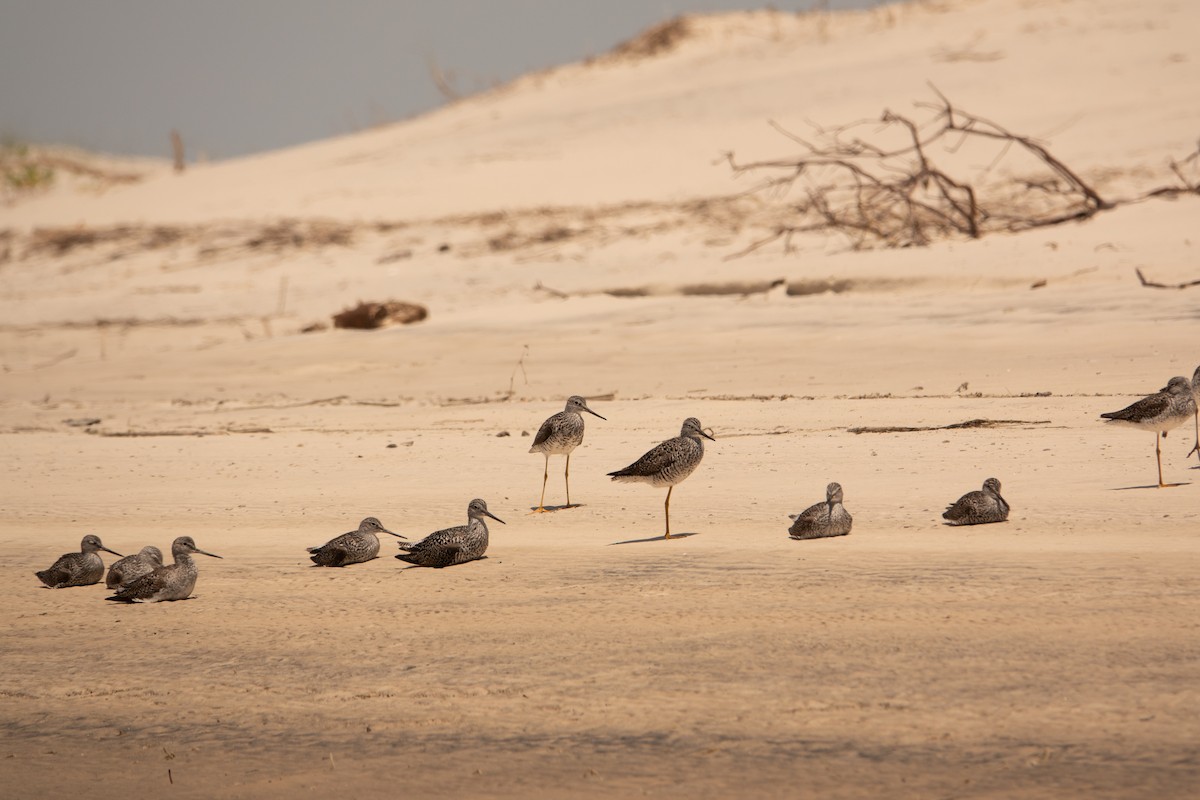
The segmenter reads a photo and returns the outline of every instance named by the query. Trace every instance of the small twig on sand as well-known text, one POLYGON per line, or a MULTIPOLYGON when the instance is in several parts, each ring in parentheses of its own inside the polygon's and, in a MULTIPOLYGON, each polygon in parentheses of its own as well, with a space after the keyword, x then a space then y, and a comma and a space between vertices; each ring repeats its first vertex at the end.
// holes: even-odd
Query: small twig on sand
POLYGON ((212 412, 226 412, 255 410, 278 409, 286 409, 317 405, 336 405, 350 398, 347 394, 338 396, 302 402, 286 404, 273 404, 231 407, 225 407, 218 405, 212 412))
POLYGON ((529 352, 529 345, 523 345, 522 353, 516 364, 510 377, 510 383, 506 397, 512 397, 515 393, 514 385, 515 383, 515 376, 518 369, 521 371, 525 384, 528 385, 528 380, 524 365, 524 361, 529 352))
POLYGON ((48 368, 73 357, 78 353, 77 348, 74 348, 57 355, 46 361, 40 363, 33 366, 34 369, 41 369, 48 368))
POLYGON ((963 422, 939 426, 907 427, 903 426, 897 427, 890 426, 884 427, 859 427, 849 428, 848 432, 856 434, 873 433, 913 432, 975 428, 988 428, 1005 426, 1049 424, 1049 420, 1034 421, 973 419, 963 422))
POLYGON ((544 285, 539 279, 533 288, 536 291, 541 291, 551 295, 551 296, 562 299, 569 298, 570 294, 544 285))
POLYGON ((1165 284, 1148 280, 1139 268, 1135 268, 1135 272, 1142 286, 1151 288, 1170 289, 1184 289, 1193 286, 1200 285, 1200 279, 1174 284, 1165 284))

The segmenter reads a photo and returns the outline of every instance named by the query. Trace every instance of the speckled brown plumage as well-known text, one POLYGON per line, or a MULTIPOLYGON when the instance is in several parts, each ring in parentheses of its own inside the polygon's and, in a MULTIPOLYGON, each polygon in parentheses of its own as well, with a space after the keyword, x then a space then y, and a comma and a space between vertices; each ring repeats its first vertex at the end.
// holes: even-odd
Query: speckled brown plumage
POLYGON ((791 538, 801 540, 841 536, 849 534, 852 526, 852 518, 843 505, 843 490, 839 483, 833 482, 827 485, 826 501, 812 505, 801 513, 788 517, 794 521, 788 531, 791 538))
POLYGON ((1165 439, 1167 432, 1183 424, 1197 414, 1197 403, 1193 396, 1192 386, 1185 377, 1177 376, 1170 379, 1167 386, 1118 411, 1103 413, 1101 417, 1116 425, 1136 428, 1154 433, 1158 474, 1158 484, 1160 488, 1167 486, 1163 481, 1161 459, 1160 432, 1165 439))
POLYGON ((632 464, 623 469, 608 473, 612 480, 623 482, 643 482, 655 487, 668 486, 669 490, 664 505, 666 527, 664 537, 670 539, 669 503, 673 487, 687 478, 700 465, 704 451, 701 437, 716 440, 703 430, 700 421, 695 417, 684 420, 679 436, 665 441, 654 447, 632 464))
POLYGON ((468 524, 437 531, 413 544, 402 542, 398 546, 404 551, 395 557, 416 566, 441 568, 483 558, 489 545, 488 528, 483 518, 488 517, 504 524, 501 520, 488 510, 486 502, 480 499, 474 499, 467 505, 468 524))
POLYGON ((535 511, 542 512, 546 511, 544 504, 545 491, 548 478, 548 460, 551 455, 560 454, 566 456, 564 475, 566 489, 567 507, 571 507, 569 487, 569 465, 571 452, 582 443, 585 427, 582 413, 585 412, 598 417, 602 420, 606 418, 591 410, 582 396, 570 396, 563 411, 557 413, 546 419, 540 427, 529 450, 530 453, 542 453, 544 457, 544 474, 543 487, 539 504, 535 511))
POLYGON ((198 570, 190 555, 197 553, 216 558, 222 557, 199 549, 190 536, 176 537, 172 545, 173 564, 159 567, 118 589, 107 600, 126 602, 152 602, 171 601, 187 599, 193 591, 198 575, 198 570))
POLYGON ((942 516, 952 525, 969 525, 993 523, 1006 521, 1011 507, 1000 494, 1001 486, 999 479, 993 477, 986 479, 981 490, 969 492, 948 507, 942 516))
POLYGON ((106 577, 106 588, 115 589, 125 585, 163 565, 163 556, 161 550, 154 546, 145 546, 137 553, 120 559, 110 564, 106 577))
POLYGON ((362 520, 358 529, 338 536, 321 546, 307 548, 312 562, 318 566, 333 567, 340 567, 368 561, 377 557, 380 547, 378 533, 386 533, 401 539, 405 538, 386 529, 377 518, 369 517, 362 520))
POLYGON ((90 585, 98 583, 104 575, 105 568, 102 560, 97 551, 103 550, 118 556, 122 555, 102 545, 100 538, 90 534, 82 538, 80 552, 64 554, 57 559, 52 566, 35 574, 43 584, 51 588, 61 588, 90 585))

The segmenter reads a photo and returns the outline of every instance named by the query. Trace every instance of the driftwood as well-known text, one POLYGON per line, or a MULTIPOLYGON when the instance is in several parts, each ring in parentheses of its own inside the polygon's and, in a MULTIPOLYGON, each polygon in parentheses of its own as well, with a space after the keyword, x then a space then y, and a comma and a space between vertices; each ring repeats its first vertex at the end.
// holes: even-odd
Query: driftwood
POLYGON ((429 315, 425 307, 417 304, 398 301, 385 301, 381 303, 371 302, 360 302, 357 306, 343 311, 333 316, 333 323, 336 328, 376 329, 386 325, 409 324, 423 320, 429 315))
POLYGON ((1200 193, 1200 180, 1189 179, 1185 172, 1195 169, 1200 151, 1169 165, 1183 185, 1158 188, 1135 198, 1107 199, 1038 140, 1013 132, 992 121, 957 108, 933 86, 938 102, 916 104, 933 113, 922 123, 885 109, 879 117, 828 129, 818 127, 811 142, 771 123, 780 133, 803 148, 800 156, 739 164, 732 151, 724 155, 734 173, 764 175, 764 181, 749 192, 800 193, 800 199, 791 203, 787 222, 775 226, 773 232, 726 258, 737 258, 781 239, 787 252, 793 235, 808 232, 835 232, 847 236, 854 249, 924 246, 934 241, 961 236, 975 239, 989 232, 1012 232, 1087 219, 1102 211, 1157 196, 1200 193), (969 177, 970 169, 954 163, 956 154, 967 145, 986 145, 997 151, 984 176, 1007 158, 1023 158, 1025 175, 987 183, 969 177))

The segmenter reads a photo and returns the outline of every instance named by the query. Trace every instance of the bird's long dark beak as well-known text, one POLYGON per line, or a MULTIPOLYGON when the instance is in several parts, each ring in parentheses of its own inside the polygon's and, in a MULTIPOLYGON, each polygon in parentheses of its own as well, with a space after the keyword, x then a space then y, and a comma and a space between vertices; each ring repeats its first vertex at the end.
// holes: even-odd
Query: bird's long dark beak
POLYGON ((506 524, 504 521, 497 517, 489 511, 483 509, 482 513, 495 520, 502 524, 506 524))
POLYGON ((204 551, 197 548, 193 552, 216 558, 224 558, 221 556, 217 555, 210 552, 204 551))
POLYGON ((699 431, 701 435, 713 441, 715 441, 715 437, 708 433, 704 430, 703 429, 699 431))
POLYGON ((606 418, 596 412, 593 411, 589 408, 583 406, 583 410, 584 410, 593 415, 603 420, 607 421, 606 418))
POLYGON ((380 531, 391 535, 403 540, 407 541, 407 537, 393 532, 385 528, 380 527, 379 529, 380 531))
POLYGON ((102 545, 99 548, 103 550, 119 557, 124 557, 123 555, 102 545))

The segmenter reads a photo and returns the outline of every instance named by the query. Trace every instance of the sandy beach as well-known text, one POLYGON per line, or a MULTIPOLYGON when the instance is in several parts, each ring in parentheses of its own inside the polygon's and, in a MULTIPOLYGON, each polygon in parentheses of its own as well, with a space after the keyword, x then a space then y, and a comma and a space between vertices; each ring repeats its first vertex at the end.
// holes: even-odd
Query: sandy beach
MULTIPOLYGON (((957 0, 834 14, 753 13, 690 18, 678 43, 649 55, 619 53, 537 74, 415 119, 286 150, 187 168, 140 161, 137 181, 65 180, 0 207, 0 430, 9 465, 0 496, 0 782, 20 797, 164 795, 182 798, 474 797, 1187 798, 1200 788, 1200 474, 1191 420, 1161 440, 1165 488, 1158 488, 1151 433, 1105 426, 1100 418, 1200 366, 1200 290, 1143 287, 1200 280, 1197 195, 1184 192, 1125 202, 1180 181, 1171 168, 1197 149, 1200 5, 1170 2, 957 0), (733 173, 723 153, 743 162, 795 156, 800 146, 780 133, 878 118, 884 108, 920 119, 935 87, 959 106, 1038 140, 1115 204, 1085 221, 900 247, 855 247, 847 235, 811 231, 737 255, 773 233, 796 197, 755 189, 759 176, 733 173), (33 576, 92 532, 123 555, 185 535, 223 559, 200 558, 195 596, 179 603, 111 604, 102 585, 50 591, 33 576), (377 560, 343 569, 313 568, 305 551, 373 516, 412 539, 463 522, 476 496, 507 524, 491 523, 488 558, 444 570, 405 568, 388 536, 377 560), (527 452, 540 423, 577 393, 598 413, 571 459, 571 508, 535 515, 544 460, 527 452), (608 479, 693 416, 712 430, 700 468, 672 491, 672 540, 662 539, 664 490, 608 479), (837 539, 790 541, 787 517, 820 500, 830 480, 842 484, 854 531, 837 539), (941 524, 944 506, 994 475, 1013 509, 1007 523, 956 528, 941 524), (428 319, 369 331, 328 328, 331 316, 359 301, 418 302, 428 319)), ((988 153, 960 153, 985 183, 1020 178, 988 153)), ((563 458, 550 458, 546 505, 563 505, 563 458)))

